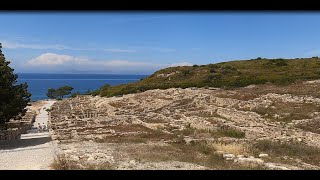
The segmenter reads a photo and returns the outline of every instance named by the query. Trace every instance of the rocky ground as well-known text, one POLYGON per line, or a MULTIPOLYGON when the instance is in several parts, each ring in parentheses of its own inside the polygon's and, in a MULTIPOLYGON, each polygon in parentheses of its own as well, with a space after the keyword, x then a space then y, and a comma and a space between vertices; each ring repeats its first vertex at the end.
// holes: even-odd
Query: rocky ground
POLYGON ((261 85, 232 90, 227 90, 211 88, 197 88, 157 90, 151 90, 140 93, 108 98, 85 96, 80 96, 56 102, 52 107, 49 120, 50 132, 52 138, 59 148, 58 156, 53 164, 55 169, 285 169, 320 169, 320 86, 319 81, 301 82, 287 86, 261 85))

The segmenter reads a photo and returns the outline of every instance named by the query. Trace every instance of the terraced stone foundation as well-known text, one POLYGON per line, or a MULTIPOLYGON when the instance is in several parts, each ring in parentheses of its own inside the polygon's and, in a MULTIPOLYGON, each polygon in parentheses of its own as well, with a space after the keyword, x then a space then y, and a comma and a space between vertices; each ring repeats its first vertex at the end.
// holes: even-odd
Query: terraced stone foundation
MULTIPOLYGON (((320 105, 320 99, 309 95, 279 93, 271 87, 269 92, 265 93, 253 90, 258 88, 256 86, 234 90, 195 88, 180 89, 173 88, 165 90, 151 90, 140 93, 108 98, 87 96, 80 96, 56 102, 50 110, 50 132, 53 140, 57 141, 64 158, 70 159, 71 164, 70 168, 87 169, 101 168, 116 169, 236 169, 319 169, 319 162, 306 159, 305 162, 293 155, 285 160, 277 154, 258 156, 265 153, 255 148, 254 143, 267 140, 277 144, 295 144, 313 148, 320 148, 320 135, 317 130, 307 128, 307 124, 319 121, 320 117, 319 109, 320 105), (222 152, 218 152, 217 146, 209 146, 213 144, 221 143, 231 147, 234 143, 248 147, 246 152, 238 152, 242 156, 226 159, 223 155, 230 154, 228 148, 222 152), (286 108, 286 105, 297 108, 307 108, 298 110, 286 108)), ((310 87, 315 88, 314 84, 309 83, 310 87)), ((320 153, 316 149, 313 153, 320 153)))

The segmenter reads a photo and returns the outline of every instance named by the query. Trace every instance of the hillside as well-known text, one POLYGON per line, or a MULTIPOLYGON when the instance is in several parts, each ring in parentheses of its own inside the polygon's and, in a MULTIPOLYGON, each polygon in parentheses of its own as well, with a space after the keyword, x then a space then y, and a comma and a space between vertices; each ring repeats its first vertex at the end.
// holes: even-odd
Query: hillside
POLYGON ((171 88, 164 90, 155 89, 139 93, 124 95, 120 97, 104 97, 84 95, 58 101, 51 107, 49 123, 51 138, 57 146, 57 157, 53 164, 53 169, 136 169, 140 170, 149 169, 256 169, 309 169, 320 170, 320 164, 320 97, 320 80, 299 82, 284 86, 266 84, 228 90, 217 88, 184 88, 171 88))
POLYGON ((51 138, 57 145, 57 156, 51 166, 55 169, 232 169, 266 169, 293 170, 306 169, 320 170, 320 133, 319 129, 320 115, 320 58, 307 58, 305 59, 260 59, 228 62, 198 66, 172 67, 160 70, 148 77, 137 82, 112 87, 105 85, 96 92, 104 96, 116 96, 114 97, 104 97, 85 95, 81 95, 56 102, 49 111, 50 117, 49 123, 51 138), (211 86, 219 88, 206 88, 211 86))
POLYGON ((152 89, 184 88, 191 87, 206 87, 231 88, 242 87, 254 84, 263 84, 267 82, 278 85, 287 85, 299 80, 307 80, 320 79, 320 58, 316 57, 310 58, 282 59, 264 59, 260 58, 249 60, 242 60, 218 63, 216 64, 201 65, 172 67, 160 70, 148 77, 137 82, 115 86, 108 88, 102 88, 94 93, 95 95, 99 94, 102 96, 113 96, 146 91, 152 89))

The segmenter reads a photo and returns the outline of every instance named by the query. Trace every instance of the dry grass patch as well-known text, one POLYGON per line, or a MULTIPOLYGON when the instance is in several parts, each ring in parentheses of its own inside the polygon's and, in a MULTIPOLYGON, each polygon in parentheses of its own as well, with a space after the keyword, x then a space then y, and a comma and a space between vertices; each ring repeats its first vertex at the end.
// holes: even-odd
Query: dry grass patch
POLYGON ((227 94, 229 93, 222 94, 218 94, 215 96, 222 98, 229 98, 233 99, 242 100, 246 101, 254 99, 258 97, 259 97, 259 95, 254 93, 244 92, 240 92, 242 91, 238 92, 227 94))
POLYGON ((255 92, 253 93, 261 94, 274 93, 281 94, 285 94, 304 95, 310 95, 314 97, 320 98, 320 84, 306 84, 302 82, 296 82, 295 84, 291 84, 286 86, 266 85, 259 85, 259 88, 255 88, 254 90, 255 92))
POLYGON ((221 151, 237 155, 249 155, 250 153, 250 149, 248 145, 237 143, 228 143, 216 142, 212 142, 214 143, 209 143, 208 146, 212 149, 216 151, 221 151))
POLYGON ((308 163, 319 166, 320 164, 320 149, 318 148, 303 144, 297 143, 287 143, 273 142, 269 140, 260 140, 253 145, 254 151, 256 151, 256 154, 261 153, 261 152, 269 154, 274 157, 278 157, 278 159, 282 157, 287 156, 300 159, 305 162, 308 163))
POLYGON ((276 102, 271 105, 275 107, 274 108, 268 107, 269 108, 259 107, 253 110, 255 112, 273 121, 290 122, 293 120, 309 119, 311 118, 310 114, 313 112, 317 112, 319 110, 319 106, 311 103, 293 103, 285 102, 287 103, 281 102, 276 102), (275 115, 277 115, 280 117, 275 117, 275 115))
POLYGON ((208 163, 212 165, 214 165, 215 168, 213 169, 222 170, 265 170, 267 169, 263 166, 258 164, 246 164, 248 165, 240 164, 236 164, 229 161, 224 160, 222 156, 217 154, 212 154, 208 159, 208 163))
MULTIPOLYGON (((183 144, 184 143, 179 143, 173 144, 173 146, 178 148, 182 153, 183 151, 183 157, 181 152, 179 156, 175 157, 177 158, 181 161, 193 163, 208 167, 214 169, 231 169, 235 170, 236 169, 240 170, 253 169, 265 169, 261 166, 257 165, 258 166, 253 166, 241 165, 237 164, 232 161, 227 161, 223 159, 222 155, 220 155, 215 152, 216 150, 211 143, 208 144, 207 142, 203 141, 197 141, 199 142, 194 142, 189 145, 183 144)), ((220 148, 226 150, 235 154, 239 153, 240 154, 246 154, 248 151, 247 147, 239 145, 231 145, 227 146, 227 145, 223 146, 222 144, 218 144, 217 143, 216 148, 220 148)))
POLYGON ((303 83, 303 81, 300 82, 296 81, 296 83, 283 86, 279 86, 270 84, 263 84, 257 85, 256 84, 254 88, 244 88, 234 89, 235 94, 229 93, 231 94, 224 93, 218 96, 232 98, 242 100, 246 100, 253 99, 260 96, 261 95, 269 93, 285 94, 304 95, 312 96, 318 98, 320 98, 320 84, 317 83, 313 84, 307 84, 303 83))
POLYGON ((54 160, 54 161, 50 166, 52 169, 57 170, 108 170, 115 169, 115 167, 111 164, 109 162, 105 162, 100 164, 85 164, 78 162, 73 161, 68 158, 65 154, 59 154, 54 160))
POLYGON ((107 136, 102 139, 97 139, 96 142, 103 143, 107 142, 112 143, 144 143, 151 142, 155 141, 155 142, 163 140, 170 140, 176 138, 176 135, 169 134, 165 133, 162 131, 157 129, 155 130, 139 125, 134 125, 136 126, 118 126, 112 130, 116 130, 116 132, 121 131, 125 132, 136 133, 134 134, 123 134, 119 135, 107 136), (125 127, 127 127, 130 129, 126 129, 129 131, 126 131, 125 127))
POLYGON ((211 169, 263 169, 263 167, 258 166, 254 167, 250 167, 246 165, 241 165, 237 164, 232 161, 228 161, 224 160, 222 156, 215 153, 215 149, 211 148, 209 144, 206 143, 206 141, 193 141, 189 144, 185 144, 182 140, 181 142, 159 144, 155 143, 139 144, 128 144, 119 146, 118 154, 126 154, 131 158, 129 159, 134 159, 139 162, 167 162, 174 161, 185 162, 199 165, 207 167, 211 169))
POLYGON ((315 119, 306 123, 301 123, 303 124, 296 125, 296 127, 304 130, 307 131, 315 133, 320 134, 320 119, 315 119))
POLYGON ((100 143, 146 143, 147 141, 147 140, 138 136, 134 135, 124 135, 122 136, 109 136, 105 137, 102 139, 98 138, 94 139, 95 142, 100 143))
POLYGON ((182 130, 178 131, 175 131, 174 134, 176 135, 191 136, 201 138, 201 137, 205 137, 209 138, 212 137, 216 138, 223 137, 242 138, 245 138, 245 132, 232 128, 228 127, 220 127, 219 129, 215 130, 198 129, 188 126, 186 126, 186 128, 182 130))
POLYGON ((146 131, 146 132, 150 131, 150 129, 142 125, 138 124, 132 124, 128 125, 123 125, 109 126, 109 128, 115 130, 117 132, 131 132, 142 131, 146 131))
POLYGON ((80 165, 73 161, 69 159, 64 155, 66 154, 59 154, 54 160, 52 164, 50 166, 52 169, 57 170, 78 170, 82 169, 80 165))
POLYGON ((114 102, 109 102, 109 106, 110 105, 116 108, 120 108, 126 106, 127 104, 123 102, 119 101, 112 101, 114 102))

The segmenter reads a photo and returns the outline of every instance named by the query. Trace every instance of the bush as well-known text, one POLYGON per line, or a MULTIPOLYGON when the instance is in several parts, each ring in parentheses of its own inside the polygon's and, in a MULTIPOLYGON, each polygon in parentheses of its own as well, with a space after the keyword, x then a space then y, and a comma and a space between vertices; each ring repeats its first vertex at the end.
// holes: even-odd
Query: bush
POLYGON ((101 88, 100 86, 99 92, 100 90, 99 94, 102 95, 103 94, 110 89, 111 86, 108 84, 103 85, 101 88))
POLYGON ((210 82, 214 80, 221 80, 223 76, 222 74, 218 73, 214 74, 212 74, 207 77, 208 81, 209 82, 210 82))
POLYGON ((98 90, 95 90, 91 92, 91 95, 95 96, 100 95, 101 95, 100 92, 99 88, 98 90))
POLYGON ((52 164, 50 165, 52 169, 57 170, 111 170, 116 168, 111 164, 107 162, 105 162, 101 164, 85 164, 85 166, 78 164, 80 163, 69 159, 66 155, 62 154, 59 154, 54 160, 52 164))
POLYGON ((271 81, 271 82, 277 85, 287 85, 295 82, 295 78, 291 77, 284 77, 274 80, 271 81))
POLYGON ((209 64, 208 67, 211 68, 217 69, 220 68, 220 65, 216 64, 209 64))
POLYGON ((210 68, 209 72, 210 70, 210 73, 216 73, 216 70, 214 68, 210 68))
POLYGON ((274 67, 274 66, 278 67, 287 66, 287 63, 284 59, 280 58, 278 59, 274 59, 268 60, 268 61, 265 65, 268 67, 274 67))
POLYGON ((186 76, 192 74, 191 71, 192 70, 182 70, 183 77, 184 76, 186 76))
POLYGON ((236 79, 235 80, 230 82, 228 86, 231 87, 243 87, 253 84, 263 84, 267 82, 267 80, 258 78, 259 77, 240 77, 236 79))
POLYGON ((243 138, 245 137, 245 133, 241 131, 235 129, 229 128, 227 129, 222 129, 218 131, 218 133, 224 136, 228 137, 239 138, 243 138))
POLYGON ((75 93, 73 93, 69 96, 72 98, 76 97, 81 94, 79 91, 75 93))
POLYGON ((57 156, 54 160, 54 161, 51 165, 52 168, 56 170, 74 170, 81 169, 77 163, 70 160, 63 154, 59 154, 61 155, 57 155, 57 156))

